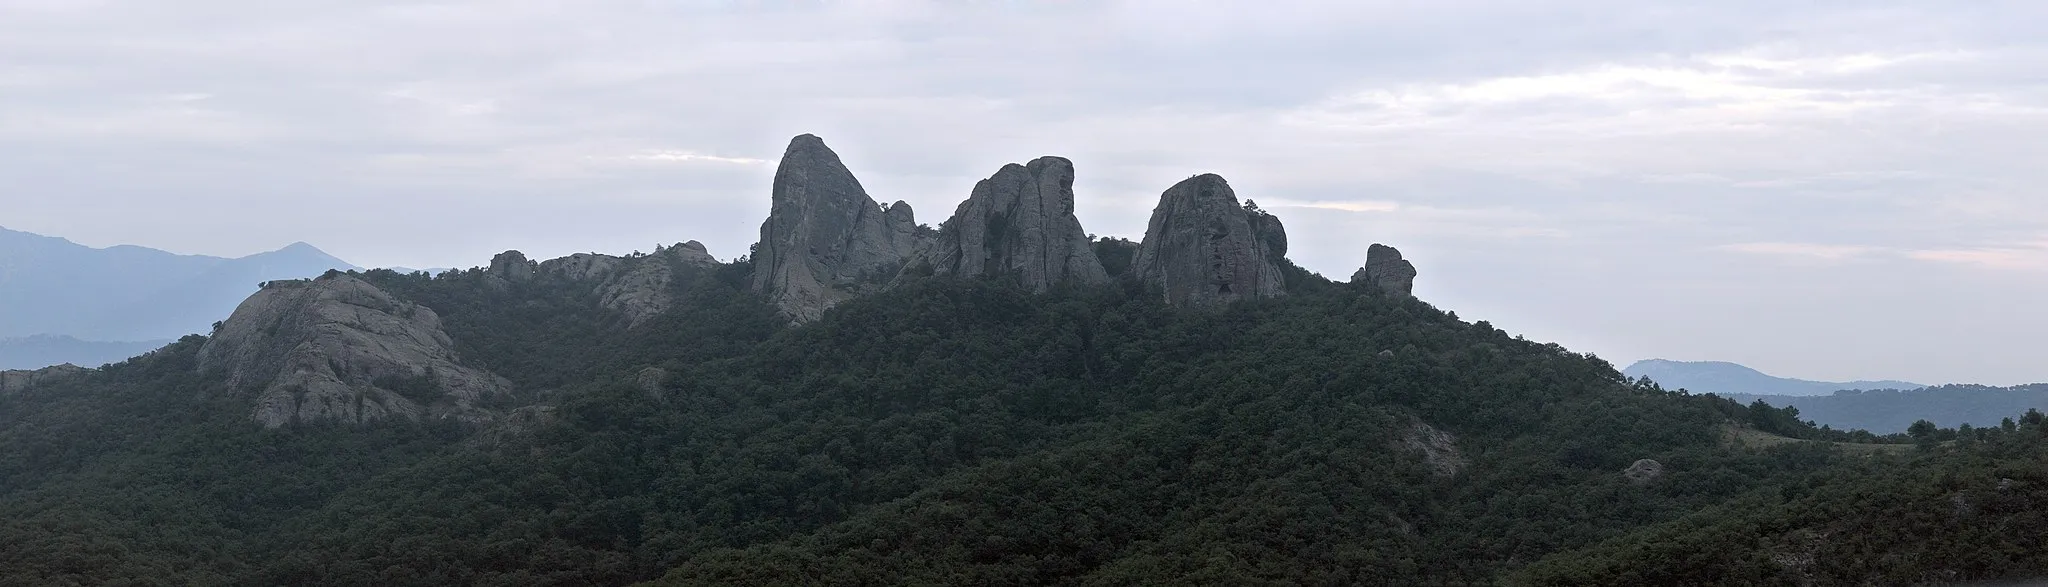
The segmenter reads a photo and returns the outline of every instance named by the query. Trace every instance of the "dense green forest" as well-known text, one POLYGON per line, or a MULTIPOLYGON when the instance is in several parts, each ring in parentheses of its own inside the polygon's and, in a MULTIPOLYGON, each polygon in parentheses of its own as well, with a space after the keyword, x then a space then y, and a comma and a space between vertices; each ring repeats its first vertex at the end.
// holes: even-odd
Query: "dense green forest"
POLYGON ((748 287, 745 261, 707 269, 677 267, 674 310, 635 327, 599 307, 587 286, 547 279, 506 285, 475 269, 433 276, 372 271, 361 277, 437 312, 467 361, 510 379, 517 393, 490 406, 502 416, 482 426, 440 420, 263 428, 249 419, 248 400, 194 367, 202 336, 93 373, 0 399, 0 583, 24 585, 323 584, 349 585, 824 584, 1458 584, 1909 583, 2047 575, 2043 419, 2037 411, 2004 426, 1876 435, 1816 428, 1794 411, 1628 381, 1601 359, 1510 335, 1417 301, 1287 268, 1290 296, 1209 309, 1173 309, 1130 284, 1030 293, 996 280, 922 279, 838 306, 817 322, 791 328, 748 287), (1631 476, 1649 458, 1659 471, 1631 476))

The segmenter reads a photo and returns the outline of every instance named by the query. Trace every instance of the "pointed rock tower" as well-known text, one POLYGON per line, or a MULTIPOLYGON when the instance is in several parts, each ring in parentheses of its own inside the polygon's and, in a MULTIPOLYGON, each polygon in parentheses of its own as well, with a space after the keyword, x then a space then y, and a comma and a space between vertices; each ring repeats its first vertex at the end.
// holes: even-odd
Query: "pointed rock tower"
POLYGON ((1013 277, 1024 286, 1041 293, 1062 282, 1103 283, 1109 279, 1074 211, 1074 168, 1068 159, 1048 156, 1031 161, 1028 165, 1009 164, 975 186, 971 194, 939 231, 936 243, 911 263, 912 269, 928 265, 933 274, 966 277, 998 275, 1013 277))
POLYGON ((1133 264, 1133 272, 1142 283, 1163 288, 1168 304, 1194 306, 1221 304, 1240 299, 1256 299, 1283 295, 1283 276, 1276 262, 1284 253, 1285 235, 1276 217, 1241 206, 1227 182, 1221 176, 1206 174, 1186 179, 1166 191, 1151 217, 1147 232, 1133 264))
POLYGON ((753 289, 770 297, 792 321, 805 322, 817 319, 828 308, 855 295, 878 289, 897 273, 920 245, 913 213, 908 204, 899 201, 885 209, 868 195, 853 175, 820 138, 805 133, 791 141, 779 165, 773 185, 771 212, 761 228, 761 238, 754 256, 753 289))

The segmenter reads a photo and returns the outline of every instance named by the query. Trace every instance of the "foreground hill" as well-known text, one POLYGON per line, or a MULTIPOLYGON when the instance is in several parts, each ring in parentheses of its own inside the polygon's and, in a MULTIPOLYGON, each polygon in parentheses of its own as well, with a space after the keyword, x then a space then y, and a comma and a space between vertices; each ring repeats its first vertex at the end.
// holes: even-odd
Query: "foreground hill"
POLYGON ((586 254, 536 262, 509 251, 485 267, 434 275, 371 271, 268 284, 211 332, 104 369, 0 373, 0 561, 2 584, 582 585, 597 584, 1495 584, 1898 583, 2043 576, 2042 417, 2030 413, 2008 429, 1936 430, 1882 438, 1820 430, 1784 410, 1629 381, 1603 360, 1470 322, 1409 296, 1416 269, 1387 249, 1344 284, 1288 263, 1279 219, 1239 204, 1221 177, 1201 175, 1166 190, 1144 242, 1072 239, 1067 172, 1059 160, 1002 169, 937 231, 910 224, 908 209, 872 201, 814 136, 796 139, 774 192, 777 202, 755 256, 720 263, 694 242, 627 257, 586 254))
POLYGON ((1706 361, 1696 362, 1650 359, 1633 363, 1622 372, 1632 378, 1650 378, 1662 386, 1674 389, 1685 389, 1699 393, 1790 396, 1827 395, 1839 390, 1916 389, 1926 385, 1900 381, 1865 381, 1831 382, 1775 377, 1735 363, 1706 361))

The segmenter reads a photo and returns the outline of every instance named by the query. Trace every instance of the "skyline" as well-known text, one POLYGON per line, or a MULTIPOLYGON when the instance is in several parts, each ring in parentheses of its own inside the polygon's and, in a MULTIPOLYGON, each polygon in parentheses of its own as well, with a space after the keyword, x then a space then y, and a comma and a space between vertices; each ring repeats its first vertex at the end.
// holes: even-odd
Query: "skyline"
POLYGON ((1054 154, 1076 162, 1077 215, 1091 233, 1138 239, 1161 190, 1189 174, 1215 172, 1286 223, 1297 263, 1342 282, 1374 241, 1396 246, 1420 268, 1416 295, 1449 311, 1624 365, 1637 359, 1725 360, 1807 380, 1889 379, 2010 385, 2048 380, 2035 364, 2048 313, 2032 300, 2048 287, 2048 151, 2036 137, 2048 130, 2048 43, 2029 30, 2048 10, 2028 3, 1826 2, 1791 10, 1763 2, 1646 6, 1628 2, 1272 3, 1255 12, 1217 3, 995 4, 967 7, 881 2, 772 9, 719 2, 334 3, 292 6, 213 0, 172 5, 0 0, 0 82, 0 183, 0 225, 95 246, 134 244, 184 253, 241 256, 303 240, 361 266, 472 267, 509 248, 539 259, 586 251, 620 254, 697 239, 723 260, 744 254, 767 210, 769 177, 787 137, 816 132, 832 146, 877 200, 911 202, 921 223, 937 224, 999 165, 1054 154))

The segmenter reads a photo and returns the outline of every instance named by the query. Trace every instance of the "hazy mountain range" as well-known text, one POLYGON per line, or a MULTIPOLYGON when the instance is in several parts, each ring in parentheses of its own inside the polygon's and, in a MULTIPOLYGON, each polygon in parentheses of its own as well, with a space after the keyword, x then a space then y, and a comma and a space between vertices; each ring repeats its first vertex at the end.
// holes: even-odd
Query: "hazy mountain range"
POLYGON ((331 269, 352 269, 356 267, 305 243, 295 243, 278 250, 236 258, 178 254, 139 246, 88 247, 64 239, 0 228, 0 368, 26 368, 64 362, 95 365, 155 347, 162 341, 209 330, 210 324, 228 314, 263 281, 312 277, 331 269))
POLYGON ((1684 389, 1697 393, 1791 396, 1812 396, 1827 395, 1840 390, 1867 390, 1884 389, 1905 390, 1923 388, 1924 384, 1893 380, 1830 382, 1805 380, 1772 376, 1742 365, 1727 362, 1707 361, 1696 362, 1651 359, 1636 362, 1622 371, 1631 378, 1647 377, 1667 389, 1684 389))

